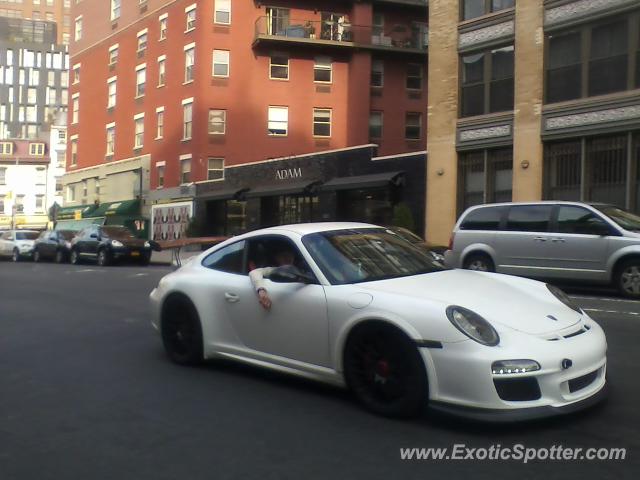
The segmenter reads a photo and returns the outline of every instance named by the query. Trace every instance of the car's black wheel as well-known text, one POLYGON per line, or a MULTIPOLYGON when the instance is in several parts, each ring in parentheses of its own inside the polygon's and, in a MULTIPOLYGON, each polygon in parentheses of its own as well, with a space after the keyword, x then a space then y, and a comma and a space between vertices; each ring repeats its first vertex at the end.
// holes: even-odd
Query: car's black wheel
POLYGON ((151 254, 142 254, 142 256, 139 262, 140 265, 144 266, 148 266, 150 263, 151 258, 151 254))
POLYGON ((15 262, 19 262, 21 259, 20 254, 18 249, 14 249, 12 253, 12 261, 15 262))
POLYGON ((55 257, 55 262, 59 264, 64 262, 65 258, 65 256, 64 252, 60 249, 59 248, 56 252, 55 257))
POLYGON ((485 254, 476 253, 468 255, 464 262, 463 268, 470 270, 488 272, 495 272, 495 266, 493 262, 489 256, 485 254))
POLYGON ((97 262, 99 266, 103 267, 108 266, 111 264, 111 260, 109 252, 105 249, 103 248, 98 251, 97 262))
POLYGON ((192 302, 186 298, 180 297, 168 298, 163 310, 161 329, 163 344, 166 351, 171 360, 178 364, 185 365, 195 365, 201 363, 203 359, 203 340, 201 323, 196 309, 192 302))
POLYGON ((73 265, 77 265, 81 263, 80 257, 78 251, 75 249, 73 249, 70 254, 70 261, 73 265))
POLYGON ((640 258, 635 258, 623 262, 616 270, 615 280, 615 285, 621 294, 629 298, 640 299, 640 258))
POLYGON ((420 414, 428 403, 428 382, 423 360, 415 344, 402 332, 381 322, 372 322, 358 327, 349 335, 344 352, 344 370, 346 382, 351 390, 365 407, 377 414, 393 417, 411 417, 420 414))
POLYGON ((39 263, 42 260, 40 251, 38 250, 40 249, 35 249, 33 255, 33 260, 35 263, 39 263))

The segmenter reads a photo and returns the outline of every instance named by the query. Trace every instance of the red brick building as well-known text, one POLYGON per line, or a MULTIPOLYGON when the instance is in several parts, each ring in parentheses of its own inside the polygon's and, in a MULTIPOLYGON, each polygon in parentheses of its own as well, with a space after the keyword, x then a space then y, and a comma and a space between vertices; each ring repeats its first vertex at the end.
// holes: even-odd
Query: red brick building
POLYGON ((426 150, 427 0, 311 1, 273 1, 267 5, 249 0, 175 0, 119 1, 85 0, 72 6, 74 25, 71 47, 69 141, 66 178, 67 204, 125 201, 140 196, 146 199, 147 211, 151 203, 194 199, 198 184, 223 180, 225 169, 269 159, 336 150, 373 143, 379 146, 376 154, 385 156, 426 150))

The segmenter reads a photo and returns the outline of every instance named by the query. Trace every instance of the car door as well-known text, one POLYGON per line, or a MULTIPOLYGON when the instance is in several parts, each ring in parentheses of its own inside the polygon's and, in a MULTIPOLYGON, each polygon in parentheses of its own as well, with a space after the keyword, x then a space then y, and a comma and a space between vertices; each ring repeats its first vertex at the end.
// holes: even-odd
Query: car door
POLYGON ((101 237, 101 232, 99 226, 94 226, 89 228, 87 234, 83 240, 84 245, 83 246, 85 256, 92 257, 96 257, 99 244, 101 237))
POLYGON ((547 270, 549 277, 582 280, 606 280, 607 276, 606 266, 610 241, 609 234, 614 233, 614 228, 596 213, 584 207, 573 205, 559 205, 554 214, 554 218, 551 229, 553 233, 548 243, 548 255, 551 265, 547 270))
POLYGON ((539 277, 544 277, 548 267, 552 265, 548 258, 548 246, 553 235, 549 230, 554 204, 536 204, 524 205, 512 205, 507 213, 505 229, 496 235, 496 247, 499 252, 500 263, 497 267, 498 271, 516 275, 539 277))
POLYGON ((328 320, 326 300, 324 289, 320 284, 289 283, 279 283, 264 279, 265 287, 272 301, 272 309, 266 310, 260 306, 256 292, 248 274, 249 268, 275 266, 272 257, 276 250, 284 246, 294 252, 295 264, 299 269, 310 271, 299 249, 288 237, 277 235, 264 235, 250 238, 246 243, 242 275, 231 275, 225 279, 225 284, 220 293, 224 298, 226 316, 237 336, 245 347, 265 355, 266 360, 271 355, 314 365, 329 367, 328 320))
POLYGON ((10 232, 5 232, 0 235, 0 255, 5 256, 7 255, 7 247, 9 243, 9 240, 10 232))
POLYGON ((44 231, 40 236, 37 242, 39 251, 41 255, 48 258, 52 257, 55 253, 55 246, 57 239, 57 232, 53 231, 44 231))

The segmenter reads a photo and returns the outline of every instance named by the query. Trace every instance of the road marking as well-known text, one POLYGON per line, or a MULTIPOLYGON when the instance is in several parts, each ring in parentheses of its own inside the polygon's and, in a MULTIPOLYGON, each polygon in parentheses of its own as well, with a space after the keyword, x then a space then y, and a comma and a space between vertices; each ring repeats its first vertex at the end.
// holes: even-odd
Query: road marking
POLYGON ((604 301, 609 302, 630 303, 640 305, 640 301, 625 299, 621 299, 605 297, 594 297, 590 296, 570 295, 569 297, 573 299, 592 301, 604 301))
POLYGON ((144 277, 149 275, 146 273, 138 273, 130 276, 131 277, 144 277))
POLYGON ((589 312, 607 313, 610 314, 618 314, 625 315, 640 316, 640 313, 636 312, 627 312, 611 310, 593 309, 585 308, 582 310, 589 312))

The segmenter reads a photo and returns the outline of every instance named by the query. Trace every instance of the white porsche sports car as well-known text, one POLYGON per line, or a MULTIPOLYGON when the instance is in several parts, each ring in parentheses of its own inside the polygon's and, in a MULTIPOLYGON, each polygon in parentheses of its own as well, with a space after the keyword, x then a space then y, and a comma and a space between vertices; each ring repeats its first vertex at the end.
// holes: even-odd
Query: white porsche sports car
POLYGON ((150 295, 154 324, 171 359, 180 364, 193 364, 209 358, 227 358, 345 386, 370 410, 387 416, 412 416, 426 407, 482 420, 515 420, 536 418, 579 410, 594 404, 605 396, 606 340, 602 328, 557 288, 540 282, 506 275, 462 270, 443 270, 420 250, 386 228, 360 223, 319 223, 273 227, 234 237, 202 253, 162 279, 150 295), (263 308, 248 274, 250 270, 271 266, 263 285, 271 301, 271 309, 263 308), (290 263, 278 266, 282 252, 289 252, 290 263))

